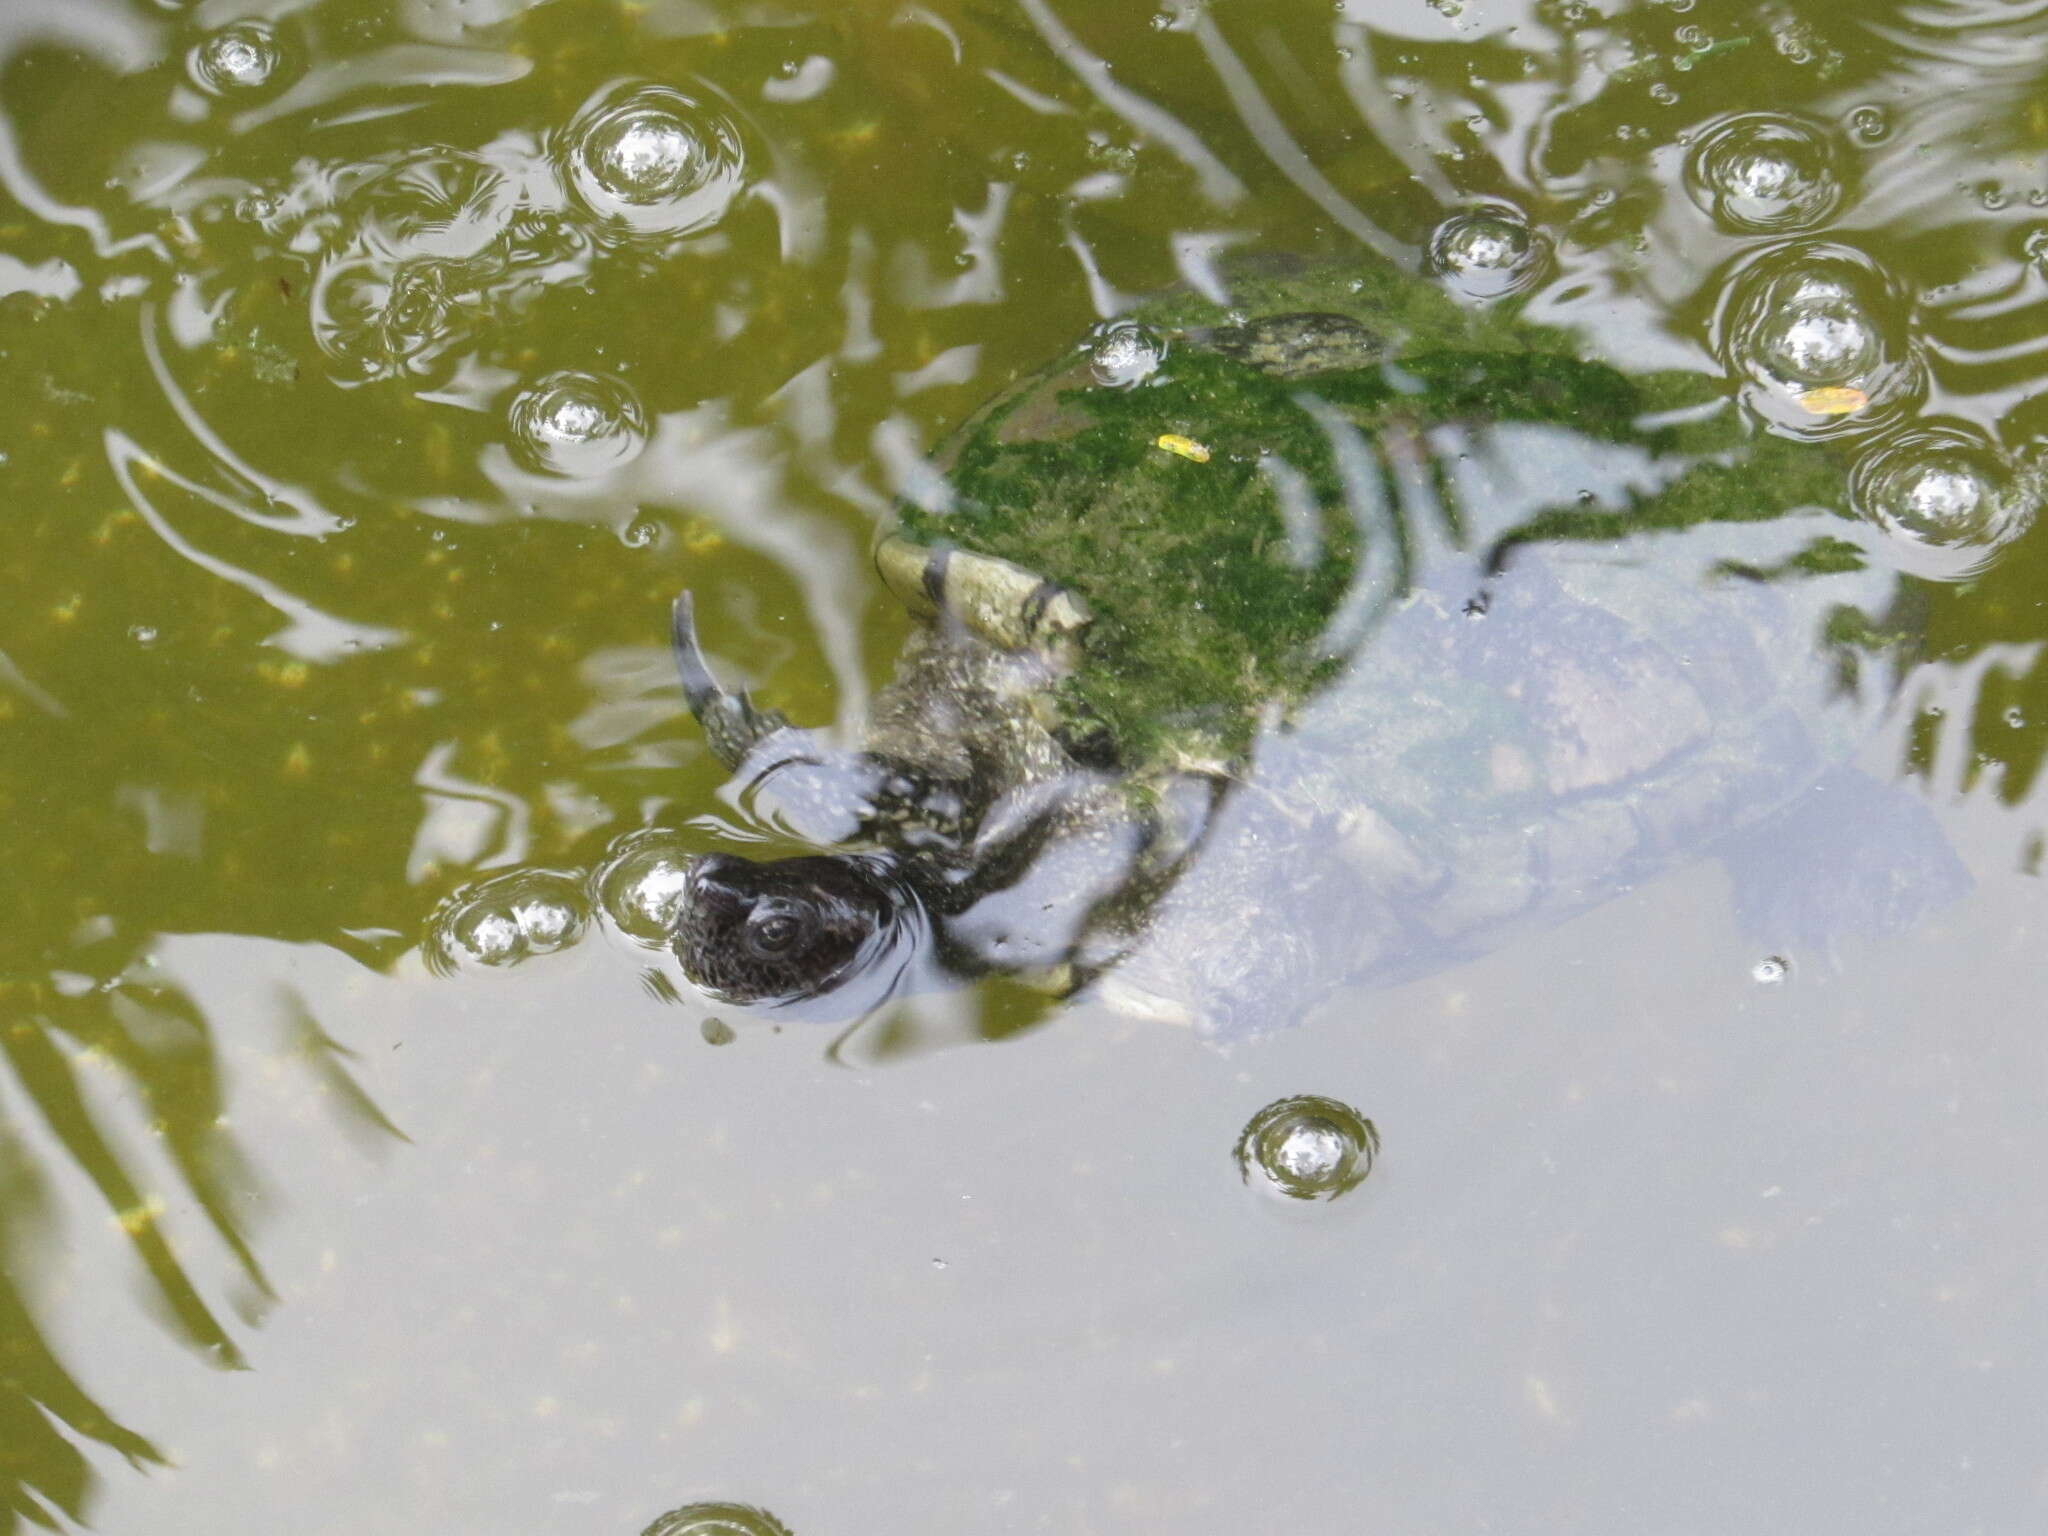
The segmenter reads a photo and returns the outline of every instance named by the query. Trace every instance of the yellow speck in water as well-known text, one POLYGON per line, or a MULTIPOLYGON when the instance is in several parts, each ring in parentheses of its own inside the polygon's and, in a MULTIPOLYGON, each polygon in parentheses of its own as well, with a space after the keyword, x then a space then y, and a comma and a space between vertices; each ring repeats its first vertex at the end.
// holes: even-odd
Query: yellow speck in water
POLYGON ((687 552, 698 555, 707 554, 723 546, 725 540, 717 527, 705 519, 693 516, 683 524, 680 541, 687 552))
POLYGON ((310 678, 310 670, 306 663, 294 661, 285 663, 262 662, 257 668, 259 675, 266 680, 284 688, 295 689, 302 687, 310 678))
POLYGON ((115 1221, 122 1230, 132 1236, 138 1236, 153 1228, 167 1208, 160 1197, 151 1195, 135 1205, 126 1208, 116 1214, 115 1221))
POLYGON ((288 777, 304 777, 310 772, 312 761, 310 752, 304 743, 295 743, 287 755, 283 767, 284 774, 288 777))
POLYGON ((1815 415, 1847 415, 1862 410, 1870 401, 1866 391, 1850 386, 1827 386, 1806 391, 1796 398, 1802 408, 1815 415))
POLYGON ((51 610, 52 619, 61 624, 68 624, 75 621, 82 607, 83 595, 75 593, 63 602, 54 606, 51 610))
POLYGON ((1157 437, 1155 445, 1159 448, 1196 463, 1207 463, 1211 458, 1210 450, 1204 445, 1184 435, 1169 433, 1157 437))
POLYGON ((90 537, 96 544, 105 545, 111 542, 116 530, 139 521, 132 508, 122 507, 110 512, 102 519, 90 537))
POLYGON ((82 459, 74 459, 65 466, 58 479, 58 485, 62 488, 71 488, 81 483, 84 477, 84 464, 82 459))
POLYGON ((445 425, 436 424, 428 434, 425 446, 425 460, 430 471, 439 481, 446 482, 454 477, 455 468, 453 436, 445 425))
POLYGON ((544 1396, 534 1402, 532 1410, 535 1417, 540 1418, 552 1418, 559 1412, 560 1405, 558 1400, 550 1396, 544 1396))

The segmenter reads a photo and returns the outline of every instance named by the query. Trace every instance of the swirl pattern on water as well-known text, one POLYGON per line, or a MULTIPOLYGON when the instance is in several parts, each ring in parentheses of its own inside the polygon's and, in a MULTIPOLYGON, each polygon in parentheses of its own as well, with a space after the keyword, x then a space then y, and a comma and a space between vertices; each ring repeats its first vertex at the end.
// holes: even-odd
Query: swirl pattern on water
POLYGON ((1926 389, 1925 369, 1905 298, 1888 274, 1866 253, 1846 245, 1800 242, 1771 248, 1753 256, 1727 283, 1717 327, 1716 346, 1731 374, 1741 381, 1743 401, 1768 428, 1788 436, 1814 438, 1871 431, 1912 409, 1926 389))
POLYGON ((1344 1103, 1322 1096, 1304 1095, 1279 1100, 1261 1109, 1246 1126, 1234 1150, 1244 1181, 1257 1182, 1290 1200, 1331 1200, 1358 1186, 1369 1175, 1379 1148, 1379 1135, 1372 1122, 1344 1103))
POLYGON ((228 25, 208 34, 190 49, 186 71, 194 84, 211 96, 248 98, 282 82, 286 61, 286 51, 273 29, 262 21, 244 21, 228 25))
POLYGON ((423 952, 430 967, 445 973, 473 967, 504 968, 567 948, 580 939, 588 920, 587 901, 578 878, 548 870, 529 868, 487 880, 458 891, 445 902, 430 921, 430 940, 423 952))
POLYGON ((1153 377, 1167 357, 1167 341, 1150 328, 1130 321, 1109 321, 1098 327, 1090 342, 1089 359, 1090 374, 1098 385, 1108 388, 1131 388, 1153 377))
POLYGON ((624 84, 606 89, 587 101, 565 130, 563 155, 569 180, 582 202, 606 227, 639 235, 677 236, 695 233, 718 223, 746 185, 748 161, 739 132, 730 116, 670 85, 624 84))
POLYGON ((2040 508, 2045 482, 2039 463, 2013 464, 1983 433, 1956 422, 1922 422, 1874 444, 1856 463, 1849 488, 1853 507, 1864 518, 1889 534, 1896 562, 1914 575, 1960 581, 1980 573, 2003 548, 2031 528, 2040 508))
POLYGON ((332 202, 304 194, 284 200, 295 215, 278 221, 295 248, 318 252, 309 316, 315 338, 344 381, 437 373, 455 350, 521 310, 568 270, 587 270, 588 241, 546 196, 546 187, 479 153, 430 148, 355 167, 336 178, 332 202))
POLYGON ((628 464, 645 447, 647 432, 645 412, 634 392, 619 379, 566 369, 546 377, 515 397, 507 415, 514 457, 530 470, 570 478, 591 478, 628 464))
POLYGON ((1431 267, 1453 291, 1475 300, 1494 300, 1529 291, 1543 278, 1550 260, 1550 243, 1518 210, 1503 204, 1486 204, 1452 214, 1439 223, 1429 237, 1428 258, 1431 267))
POLYGON ((681 1507, 659 1517, 643 1531, 642 1536, 790 1536, 788 1529, 768 1511, 757 1507, 723 1502, 703 1502, 681 1507))
POLYGON ((1706 129, 1698 140, 1686 168, 1686 186, 1695 202, 1727 231, 1736 234, 1784 234, 1815 229, 1833 216, 1846 196, 1845 175, 1836 141, 1825 128, 1792 116, 1772 113, 1745 113, 1726 118, 1706 129))

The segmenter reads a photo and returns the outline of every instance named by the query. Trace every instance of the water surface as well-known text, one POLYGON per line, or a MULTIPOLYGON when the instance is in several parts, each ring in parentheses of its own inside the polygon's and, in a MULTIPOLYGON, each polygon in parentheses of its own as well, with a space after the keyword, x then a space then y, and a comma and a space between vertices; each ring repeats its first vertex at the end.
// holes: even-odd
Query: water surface
POLYGON ((2048 545, 2018 520, 1971 520, 1972 480, 2032 462, 2048 338, 2048 139, 2038 7, 1999 5, 1190 4, 870 3, 9 0, 0 16, 0 909, 0 1485, 14 1525, 106 1531, 634 1531, 693 1499, 761 1504, 798 1532, 1386 1530, 2018 1530, 2043 1520, 2042 1212, 2041 757, 2048 744, 2048 545), (1969 870, 1973 889, 1899 934, 1784 946, 1743 927, 1723 868, 1704 860, 1450 971, 1329 1000, 1297 1027, 1221 1050, 1171 1026, 995 987, 931 993, 866 1030, 732 1013, 573 899, 623 836, 654 826, 712 842, 736 825, 664 649, 670 597, 695 589, 721 662, 794 719, 854 724, 910 627, 865 557, 893 499, 929 485, 923 454, 982 401, 1089 329, 1233 246, 1391 258, 1461 296, 1581 330, 1589 357, 1698 375, 1763 431, 1868 440, 1855 532, 1915 600, 1915 657, 1856 765, 1918 797, 1969 870), (1302 1093, 1355 1105, 1383 1138, 1372 1176, 1338 1200, 1294 1206, 1244 1183, 1232 1149, 1260 1107, 1302 1093), (422 944, 445 901, 512 875, 529 882, 476 947, 507 964, 431 964, 422 944))

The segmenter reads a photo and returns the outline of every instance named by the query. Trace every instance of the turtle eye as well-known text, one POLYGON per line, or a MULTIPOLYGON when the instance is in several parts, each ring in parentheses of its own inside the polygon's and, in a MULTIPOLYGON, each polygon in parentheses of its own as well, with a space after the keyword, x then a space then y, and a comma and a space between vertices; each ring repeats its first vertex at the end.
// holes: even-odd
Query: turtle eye
POLYGON ((815 925, 808 914, 779 903, 758 909, 748 917, 746 936, 748 947, 763 958, 781 957, 793 950, 815 925))

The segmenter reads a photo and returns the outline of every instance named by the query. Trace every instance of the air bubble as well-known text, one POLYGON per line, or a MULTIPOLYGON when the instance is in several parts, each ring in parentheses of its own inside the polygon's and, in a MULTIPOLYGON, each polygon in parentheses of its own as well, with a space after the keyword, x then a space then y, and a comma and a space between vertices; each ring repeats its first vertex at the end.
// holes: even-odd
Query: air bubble
POLYGON ((660 1516, 642 1532, 642 1536, 792 1536, 787 1528, 771 1514, 760 1508, 736 1504, 707 1502, 688 1505, 660 1516))
POLYGON ((1732 280, 1716 343, 1730 372, 1750 380, 1742 398, 1768 425, 1786 435, 1813 438, 1870 430, 1895 417, 1919 396, 1925 374, 1909 330, 1908 303, 1882 270, 1861 252, 1849 247, 1811 243, 1775 248, 1752 261, 1732 280))
POLYGON ((643 828, 617 840, 596 878, 597 900, 608 918, 625 936, 648 949, 662 949, 668 944, 688 881, 690 863, 699 851, 669 829, 643 828))
POLYGON ((1844 198, 1844 178, 1835 142, 1825 129, 1799 119, 1772 113, 1750 113, 1728 118, 1705 131, 1687 166, 1687 187, 1696 202, 1725 229, 1736 234, 1782 233, 1812 228, 1828 220, 1844 198))
POLYGON ((214 96, 247 96, 269 86, 280 77, 285 52, 270 27, 259 21, 242 21, 223 28, 198 41, 188 56, 188 73, 195 86, 214 96))
POLYGON ((1982 433, 1960 424, 1925 424, 1873 446, 1852 468, 1850 502, 1858 514, 1891 535, 1898 564, 1915 575, 1957 581, 1979 574, 2002 548, 2029 528, 2039 510, 2043 489, 2038 469, 2016 470, 1982 433))
POLYGON ((1783 379, 1803 390, 1846 385, 1867 375, 1882 362, 1882 343, 1873 321, 1847 294, 1815 290, 1808 298, 1762 320, 1754 337, 1757 354, 1783 379))
POLYGON ((137 624, 130 627, 128 631, 129 638, 140 646, 147 647, 155 644, 159 637, 159 632, 153 625, 137 624))
POLYGON ((1098 327, 1089 342, 1090 372, 1097 383, 1108 388, 1129 388, 1144 381, 1156 373, 1166 357, 1167 345, 1164 338, 1150 328, 1133 321, 1110 321, 1098 327))
POLYGON ((513 455, 530 470, 572 478, 589 478, 617 469, 635 458, 645 445, 647 428, 643 409, 631 388, 615 378, 567 369, 544 378, 515 398, 507 415, 513 455))
POLYGON ((1473 299, 1494 299, 1527 290, 1540 278, 1548 264, 1550 249, 1547 238, 1531 227, 1519 211, 1502 204, 1487 204, 1450 215, 1434 229, 1428 243, 1429 266, 1454 290, 1473 299))
POLYGON ((424 952, 430 966, 446 974, 470 966, 501 968, 566 948, 580 938, 588 916, 579 883, 570 876, 546 870, 527 870, 491 879, 460 890, 443 903, 430 922, 430 941, 424 952))
POLYGON ((1776 955, 1763 957, 1753 965, 1750 972, 1752 980, 1760 985, 1772 986, 1783 983, 1789 977, 1790 967, 1786 959, 1776 955))
POLYGON ((1891 126, 1889 113, 1883 107, 1875 105, 1862 105, 1851 110, 1848 116, 1850 133, 1862 144, 1875 144, 1888 136, 1891 126))
POLYGON ((745 185, 746 156, 739 133, 727 115, 669 86, 623 85, 602 92, 583 107, 568 128, 566 159, 570 179, 586 206, 608 224, 643 234, 680 235, 709 227, 723 216, 745 185))
POLYGON ((1290 1199, 1327 1201, 1355 1187, 1369 1175, 1380 1144, 1375 1126, 1344 1103, 1318 1096, 1300 1096, 1275 1101, 1255 1115, 1240 1137, 1235 1150, 1242 1175, 1248 1183, 1257 1180, 1290 1199))

